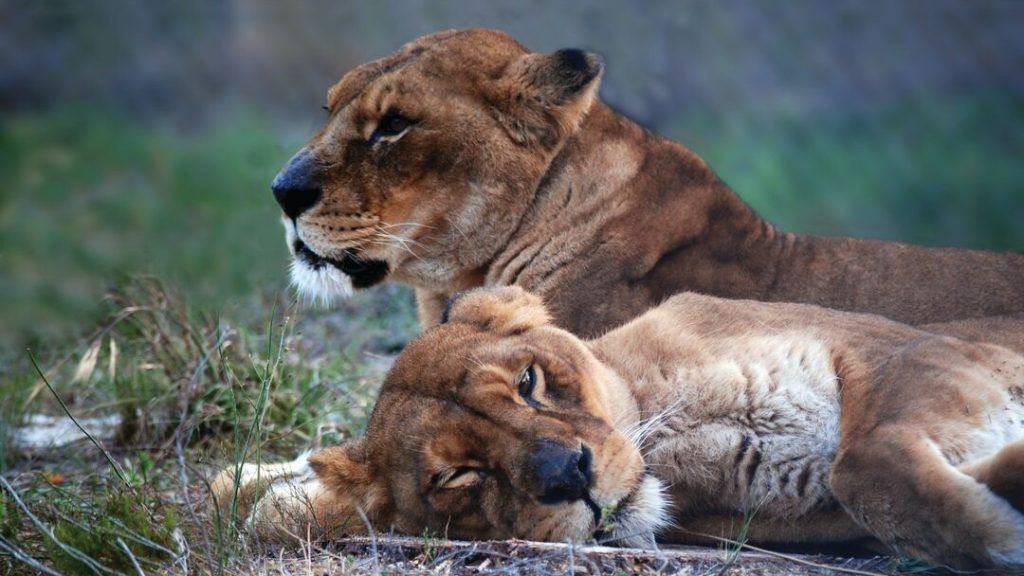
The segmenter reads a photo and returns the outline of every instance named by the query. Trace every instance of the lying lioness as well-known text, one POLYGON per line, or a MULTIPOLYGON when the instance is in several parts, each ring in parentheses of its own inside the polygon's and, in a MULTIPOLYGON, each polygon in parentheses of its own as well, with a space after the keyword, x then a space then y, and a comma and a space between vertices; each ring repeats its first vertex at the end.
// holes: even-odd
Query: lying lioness
POLYGON ((894 243, 782 233, 748 208, 693 151, 654 135, 606 106, 597 95, 603 65, 597 56, 577 50, 533 54, 505 33, 488 30, 447 31, 420 38, 392 55, 350 70, 328 93, 329 118, 322 128, 276 177, 272 190, 284 210, 288 244, 294 256, 292 277, 301 292, 324 299, 391 278, 416 286, 422 326, 436 325, 449 294, 475 286, 519 285, 543 297, 556 324, 579 335, 594 336, 629 320, 672 295, 687 290, 732 298, 813 303, 833 308, 876 313, 913 324, 1024 311, 1024 255, 916 247, 894 243))
MULTIPOLYGON (((981 320, 918 329, 877 317, 796 304, 770 304, 683 294, 596 340, 585 342, 553 325, 542 301, 516 287, 470 292, 452 304, 445 323, 424 333, 406 348, 387 377, 364 436, 287 464, 241 469, 239 512, 264 537, 305 539, 310 524, 315 535, 327 537, 390 528, 417 536, 426 530, 456 538, 597 541, 636 546, 733 536, 749 520, 749 538, 754 542, 833 543, 873 537, 898 552, 958 568, 1024 565, 1024 316, 981 320)), ((214 482, 214 496, 223 508, 232 500, 234 472, 228 470, 214 482)))

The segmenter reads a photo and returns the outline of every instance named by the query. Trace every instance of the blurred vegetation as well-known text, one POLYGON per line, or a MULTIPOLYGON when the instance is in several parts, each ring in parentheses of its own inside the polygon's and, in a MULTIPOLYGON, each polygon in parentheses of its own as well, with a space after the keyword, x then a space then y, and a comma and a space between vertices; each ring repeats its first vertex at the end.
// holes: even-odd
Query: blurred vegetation
POLYGON ((414 322, 396 323, 395 318, 413 317, 409 294, 384 288, 390 302, 386 319, 378 315, 382 307, 366 294, 354 298, 350 318, 363 334, 345 334, 351 348, 322 353, 322 341, 309 342, 301 333, 294 302, 263 301, 264 323, 236 324, 193 308, 155 279, 137 279, 112 294, 108 319, 86 339, 87 344, 61 360, 42 367, 43 373, 0 380, 1 417, 16 426, 28 410, 60 413, 57 404, 66 405, 73 421, 117 413, 116 430, 104 439, 80 439, 57 447, 17 446, 17 431, 0 428, 0 552, 13 551, 44 560, 66 574, 150 571, 174 563, 186 563, 201 573, 225 573, 226 565, 241 562, 243 567, 227 573, 247 573, 244 535, 235 519, 213 516, 201 491, 220 467, 233 463, 291 458, 298 451, 330 445, 363 431, 382 372, 363 352, 386 352, 411 336, 414 322), (52 396, 42 384, 53 385, 52 396))
MULTIPOLYGON (((135 274, 149 274, 186 288, 187 296, 202 307, 230 315, 269 287, 284 286, 287 255, 268 183, 288 153, 271 127, 256 116, 236 113, 192 134, 142 124, 110 112, 72 108, 17 118, 0 124, 0 168, 9 178, 8 192, 0 200, 0 316, 6 321, 0 345, 15 354, 25 346, 58 347, 101 318, 103 293, 135 274)), ((866 236, 941 246, 950 245, 992 249, 1024 249, 1024 169, 1024 140, 1005 137, 995 112, 1011 107, 1024 116, 1024 102, 996 94, 896 103, 878 110, 873 117, 781 115, 774 124, 757 129, 722 118, 687 112, 671 115, 662 133, 694 148, 753 207, 787 230, 825 234, 866 236), (954 122, 936 126, 933 120, 940 113, 954 122)))
POLYGON ((268 185, 283 153, 266 125, 238 113, 197 134, 185 134, 139 123, 113 113, 88 109, 71 109, 9 119, 0 126, 0 168, 7 177, 7 191, 0 200, 0 265, 5 271, 0 284, 0 313, 7 327, 0 336, 0 346, 49 345, 45 340, 57 338, 59 342, 94 324, 102 310, 100 299, 108 288, 123 284, 130 275, 151 274, 188 289, 189 297, 227 311, 241 300, 284 281, 286 251, 268 185))
MULTIPOLYGON (((203 483, 225 462, 290 459, 297 450, 329 444, 361 430, 388 359, 418 330, 411 291, 398 285, 374 288, 324 313, 293 305, 286 284, 286 246, 268 185, 276 171, 321 122, 323 93, 347 68, 390 52, 415 36, 450 27, 484 26, 505 29, 535 51, 574 46, 599 51, 608 62, 601 93, 617 109, 699 153, 753 207, 785 230, 992 249, 1024 250, 1024 77, 1019 72, 1024 40, 1019 30, 1024 2, 919 0, 890 3, 740 0, 552 2, 383 0, 371 3, 193 0, 165 3, 0 0, 0 209, 0 480, 12 482, 0 492, 0 545, 31 553, 17 568, 33 574, 32 557, 71 573, 95 573, 90 561, 132 572, 134 560, 147 569, 174 556, 197 572, 248 573, 246 542, 232 524, 212 524, 203 503, 203 483), (23 350, 34 349, 48 378, 76 418, 118 416, 117 432, 102 447, 81 441, 42 451, 12 441, 26 414, 61 414, 23 350), (53 536, 82 554, 81 558, 56 545, 53 536), (99 458, 108 449, 116 467, 99 458)), ((13 560, 4 547, 0 566, 13 560)))
POLYGON ((416 36, 450 27, 487 26, 506 30, 534 51, 574 46, 600 52, 607 62, 601 93, 612 105, 654 130, 694 149, 748 202, 784 229, 991 249, 1024 249, 1024 96, 1024 76, 1019 74, 1024 38, 1019 32, 1024 3, 1003 1, 913 0, 895 3, 793 1, 782 7, 764 0, 651 2, 551 0, 542 6, 507 0, 489 2, 390 0, 368 3, 307 2, 291 5, 265 0, 192 0, 156 5, 106 0, 92 2, 0 0, 0 167, 6 176, 0 199, 0 361, 21 356, 24 347, 60 349, 84 334, 103 316, 102 295, 134 275, 151 274, 181 289, 189 301, 227 317, 260 304, 258 294, 283 288, 287 256, 268 184, 276 171, 320 123, 325 90, 350 66, 385 55, 416 36))
POLYGON ((937 246, 954 246, 995 250, 1024 250, 1024 139, 1014 136, 1021 127, 1002 125, 1008 111, 1024 118, 1024 100, 1008 94, 936 95, 889 103, 868 114, 808 115, 800 112, 779 115, 770 125, 749 126, 731 118, 689 114, 675 115, 663 133, 695 149, 740 196, 767 218, 787 230, 817 234, 858 236, 937 246))

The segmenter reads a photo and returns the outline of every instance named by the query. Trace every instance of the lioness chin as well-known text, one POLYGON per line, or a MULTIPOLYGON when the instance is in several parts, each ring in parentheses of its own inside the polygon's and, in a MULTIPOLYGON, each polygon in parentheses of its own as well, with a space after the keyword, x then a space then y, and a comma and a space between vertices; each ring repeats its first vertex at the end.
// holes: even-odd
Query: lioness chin
POLYGON ((769 543, 837 543, 873 538, 897 552, 956 568, 1024 565, 1024 316, 978 320, 918 329, 873 316, 840 312, 806 305, 727 300, 683 294, 596 340, 585 342, 554 325, 540 299, 514 287, 472 291, 452 302, 444 323, 411 342, 387 376, 364 436, 285 465, 249 466, 224 472, 213 484, 213 496, 225 512, 237 487, 242 496, 238 513, 265 537, 283 540, 362 533, 371 528, 472 539, 519 538, 651 546, 655 542, 699 542, 711 537, 734 537, 746 518, 750 541, 769 543))
POLYGON ((351 70, 327 94, 329 117, 322 128, 279 174, 271 187, 283 210, 288 245, 294 255, 292 277, 300 292, 324 300, 390 279, 415 285, 423 327, 437 324, 445 300, 456 291, 479 286, 518 285, 544 297, 557 324, 579 335, 593 336, 633 318, 677 292, 692 291, 733 298, 813 303, 839 309, 876 313, 913 324, 1024 311, 1024 255, 949 249, 930 249, 894 243, 782 233, 751 210, 690 150, 654 135, 607 107, 597 95, 603 65, 597 56, 577 50, 533 54, 505 33, 489 30, 455 30, 424 36, 394 54, 351 70))

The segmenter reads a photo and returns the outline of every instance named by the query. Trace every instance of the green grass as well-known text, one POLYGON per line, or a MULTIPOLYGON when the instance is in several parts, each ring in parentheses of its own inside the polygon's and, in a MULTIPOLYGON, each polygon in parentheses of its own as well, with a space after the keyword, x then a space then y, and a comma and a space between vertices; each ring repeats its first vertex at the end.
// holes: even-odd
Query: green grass
POLYGON ((1024 101, 1009 96, 971 95, 893 103, 869 116, 821 117, 781 109, 770 124, 756 123, 743 116, 697 116, 687 112, 667 123, 666 135, 688 145, 706 160, 734 190, 765 217, 791 231, 831 235, 849 235, 902 241, 928 245, 1024 251, 1024 173, 1019 162, 1024 156, 1024 141, 1003 126, 1007 119, 1024 116, 1024 101))
MULTIPOLYGON (((0 199, 0 313, 0 471, 12 489, 0 491, 0 543, 67 573, 96 573, 82 557, 125 572, 171 563, 183 538, 191 548, 191 568, 198 573, 245 573, 248 545, 232 524, 211 532, 203 484, 217 468, 241 461, 291 459, 298 450, 332 443, 360 432, 372 406, 382 366, 418 330, 411 291, 391 285, 360 294, 326 315, 294 307, 284 285, 286 250, 267 184, 297 143, 285 145, 257 118, 239 113, 191 135, 141 125, 116 114, 79 109, 5 120, 0 129, 0 167, 10 181, 0 199), (127 488, 95 446, 82 442, 41 453, 27 453, 12 441, 12 431, 27 413, 60 414, 60 408, 27 362, 26 345, 37 353, 44 373, 76 418, 121 415, 119 430, 102 445, 131 484, 127 488)), ((1022 145, 993 128, 1009 105, 1020 115, 1020 104, 987 96, 939 102, 896 103, 873 119, 780 116, 779 124, 759 133, 754 126, 685 114, 667 121, 666 134, 693 147, 752 205, 785 229, 999 249, 1024 249, 1022 145), (954 120, 935 129, 934 119, 943 114, 954 120)), ((428 560, 436 553, 433 541, 425 537, 428 560)))
MULTIPOLYGON (((233 523, 213 523, 203 497, 204 485, 219 468, 238 462, 291 459, 300 450, 322 446, 362 433, 381 374, 362 359, 366 353, 387 354, 394 342, 378 341, 380 299, 400 304, 394 309, 412 312, 411 294, 406 290, 390 290, 355 297, 350 322, 366 327, 364 338, 345 339, 348 354, 300 354, 311 345, 294 328, 303 315, 287 297, 266 304, 264 321, 237 325, 196 310, 157 281, 146 277, 122 287, 108 299, 109 316, 65 362, 40 366, 53 391, 35 394, 30 410, 58 413, 63 402, 74 419, 113 413, 121 414, 121 425, 113 437, 33 454, 34 460, 23 461, 8 447, 5 469, 13 484, 0 501, 0 544, 38 558, 68 574, 90 574, 107 569, 131 572, 137 563, 147 570, 170 563, 181 554, 181 538, 192 548, 192 565, 213 573, 232 572, 234 562, 244 562, 244 540, 233 523), (31 514, 21 512, 15 501, 22 501, 31 514)), ((401 325, 386 323, 392 341, 411 337, 412 318, 406 318, 401 325)), ((0 381, 0 393, 13 398, 16 387, 0 381)), ((34 380, 25 377, 16 384, 22 389, 34 380)), ((26 396, 14 411, 26 409, 26 396)))
MULTIPOLYGON (((269 286, 283 286, 286 252, 268 182, 300 142, 284 142, 259 117, 238 111, 191 135, 139 123, 113 112, 82 108, 5 119, 0 126, 0 168, 8 179, 0 200, 0 308, 6 329, 0 332, 0 359, 20 354, 25 346, 61 349, 101 316, 103 294, 132 275, 153 274, 176 286, 188 286, 187 296, 195 306, 231 316, 269 286)), ((778 106, 771 125, 757 121, 758 115, 706 115, 684 110, 657 129, 699 152, 740 195, 764 215, 788 230, 885 238, 926 244, 1024 250, 1024 171, 1019 168, 1024 142, 1002 127, 1005 118, 1024 116, 1024 103, 1003 95, 967 95, 894 103, 868 116, 820 117, 778 106)))
MULTIPOLYGON (((64 343, 100 316, 99 301, 107 289, 138 273, 155 274, 174 285, 188 286, 188 297, 197 304, 226 313, 267 286, 281 285, 287 257, 268 183, 299 142, 283 143, 259 118, 240 112, 191 135, 140 124, 117 114, 89 109, 74 109, 6 119, 0 127, 0 168, 8 179, 0 204, 0 314, 7 328, 0 335, 0 349, 19 350, 27 344, 64 343)), ((750 205, 789 230, 895 239, 933 245, 955 245, 994 249, 1024 249, 1024 172, 1019 167, 1024 143, 1000 127, 1006 116, 1024 116, 1024 104, 1007 96, 970 96, 894 103, 870 116, 820 117, 781 110, 770 125, 751 121, 752 116, 698 115, 689 110, 666 120, 660 131, 694 148, 750 205)))
POLYGON ((342 316, 296 308, 285 285, 286 250, 268 182, 289 153, 260 121, 243 115, 227 118, 208 130, 191 136, 139 125, 117 115, 78 110, 10 120, 0 127, 0 165, 12 179, 14 193, 0 197, 0 263, 7 271, 0 279, 0 312, 6 323, 0 338, 0 467, 12 490, 0 490, 0 544, 72 575, 111 569, 129 573, 171 563, 183 537, 190 547, 193 571, 219 573, 236 571, 245 542, 233 524, 211 533, 203 485, 218 468, 239 461, 291 459, 300 450, 332 443, 362 431, 385 361, 367 357, 393 354, 417 330, 411 291, 394 286, 361 295, 341 305, 342 316), (24 347, 34 349, 44 373, 76 419, 120 415, 117 433, 94 446, 83 441, 40 453, 17 446, 12 433, 27 413, 61 414, 58 403, 31 368, 24 347))
POLYGON ((189 298, 212 309, 225 310, 269 286, 282 282, 287 256, 268 183, 289 154, 259 120, 241 115, 227 118, 209 130, 191 136, 138 124, 118 115, 91 110, 70 110, 7 120, 0 126, 0 168, 8 180, 0 204, 0 264, 6 272, 0 279, 0 314, 5 320, 0 347, 12 350, 48 342, 65 343, 102 313, 100 301, 106 290, 134 274, 154 274, 176 285, 189 286, 189 298))

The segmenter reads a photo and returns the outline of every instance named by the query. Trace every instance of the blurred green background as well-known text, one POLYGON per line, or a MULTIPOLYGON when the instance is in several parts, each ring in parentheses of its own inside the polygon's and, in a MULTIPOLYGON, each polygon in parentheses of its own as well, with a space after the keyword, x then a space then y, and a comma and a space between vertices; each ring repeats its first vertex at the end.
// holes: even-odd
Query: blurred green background
POLYGON ((770 219, 788 230, 992 249, 1024 249, 1024 2, 987 0, 819 1, 558 2, 390 0, 360 3, 330 1, 214 0, 170 2, 0 0, 0 320, 0 359, 19 355, 25 346, 60 347, 96 325, 106 289, 136 274, 153 274, 180 288, 197 304, 227 315, 285 284, 286 251, 268 183, 282 163, 319 127, 326 88, 355 64, 390 53, 415 36, 450 27, 485 26, 505 29, 536 51, 578 46, 602 53, 608 66, 601 94, 613 107, 701 154, 740 195, 770 219))

